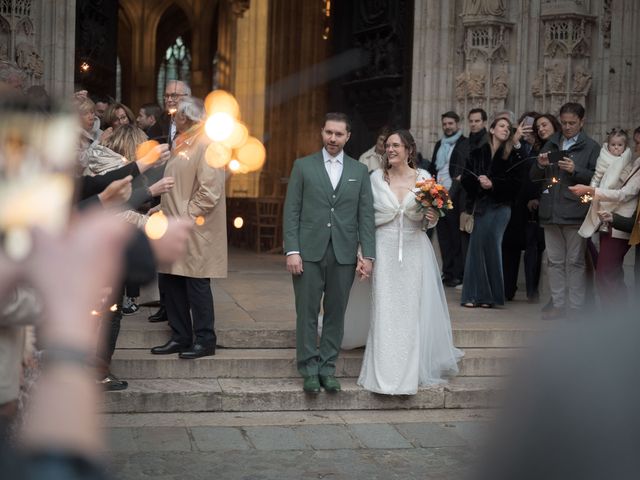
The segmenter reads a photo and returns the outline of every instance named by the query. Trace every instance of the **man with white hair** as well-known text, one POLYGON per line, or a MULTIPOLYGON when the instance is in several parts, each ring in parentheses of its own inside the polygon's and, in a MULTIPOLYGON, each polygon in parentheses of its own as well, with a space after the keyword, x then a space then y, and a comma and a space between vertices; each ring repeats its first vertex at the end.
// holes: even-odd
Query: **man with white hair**
MULTIPOLYGON (((172 149, 174 148, 174 141, 177 134, 175 119, 178 105, 181 100, 191 95, 191 89, 186 82, 179 80, 169 80, 166 84, 164 98, 164 112, 157 120, 161 129, 161 138, 165 139, 172 149)), ((164 293, 159 285, 160 295, 160 307, 157 312, 152 314, 148 318, 150 322, 160 322, 167 321, 167 315, 164 303, 164 293)))
POLYGON ((214 328, 214 307, 210 279, 227 277, 227 253, 225 187, 225 170, 208 166, 205 155, 210 142, 203 130, 205 115, 203 101, 190 97, 184 97, 178 104, 174 117, 177 134, 173 155, 166 165, 165 175, 175 178, 175 188, 161 196, 161 209, 167 216, 190 217, 196 224, 189 238, 185 256, 171 265, 159 268, 159 285, 164 295, 164 300, 172 335, 168 342, 151 350, 152 354, 169 354, 178 353, 183 360, 215 355, 216 339, 214 328))

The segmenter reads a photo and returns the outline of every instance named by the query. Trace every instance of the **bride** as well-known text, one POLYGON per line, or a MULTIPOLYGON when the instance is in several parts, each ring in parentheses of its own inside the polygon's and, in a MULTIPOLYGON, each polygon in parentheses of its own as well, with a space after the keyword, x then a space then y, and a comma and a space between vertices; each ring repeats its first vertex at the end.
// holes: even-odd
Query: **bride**
MULTIPOLYGON (((429 178, 428 172, 415 169, 416 143, 409 131, 399 129, 386 139, 386 158, 384 168, 373 172, 371 178, 374 200, 376 231, 376 257, 372 281, 371 320, 364 357, 358 384, 370 391, 385 394, 416 394, 418 386, 444 382, 442 375, 458 373, 457 362, 464 354, 453 346, 449 313, 436 259, 431 243, 421 227, 426 216, 431 229, 437 222, 437 212, 431 208, 424 212, 419 209, 412 190, 418 180, 429 178)), ((362 289, 356 287, 358 298, 363 296, 362 289)), ((354 305, 363 303, 354 298, 354 305)))

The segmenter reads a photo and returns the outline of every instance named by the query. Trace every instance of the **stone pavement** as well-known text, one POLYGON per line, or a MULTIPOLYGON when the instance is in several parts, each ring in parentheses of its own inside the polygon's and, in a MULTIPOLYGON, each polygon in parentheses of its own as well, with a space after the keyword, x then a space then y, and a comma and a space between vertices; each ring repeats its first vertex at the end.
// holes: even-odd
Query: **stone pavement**
MULTIPOLYGON (((391 479, 460 478, 472 466, 494 411, 485 407, 497 406, 492 386, 506 375, 518 351, 540 330, 547 327, 540 322, 540 307, 548 300, 545 277, 541 281, 541 304, 527 304, 522 281, 515 300, 498 309, 465 309, 459 305, 460 290, 446 288, 456 345, 466 351, 459 376, 446 386, 423 389, 413 398, 389 397, 367 393, 354 384, 363 349, 343 353, 339 372, 346 390, 330 398, 323 393, 316 399, 305 399, 294 367, 295 315, 290 276, 285 272, 283 257, 231 250, 229 278, 213 282, 219 349, 215 357, 188 362, 173 356, 159 357, 148 354, 149 347, 166 342, 169 334, 167 324, 149 324, 145 317, 154 310, 143 306, 139 314, 124 318, 113 366, 114 372, 131 382, 128 391, 106 394, 104 421, 109 439, 110 464, 116 478, 192 479, 201 478, 247 479, 356 478, 391 479)), ((142 301, 159 298, 153 286, 143 291, 142 301)))
POLYGON ((228 416, 196 414, 188 418, 176 416, 167 423, 187 422, 192 426, 120 426, 107 429, 110 443, 109 464, 114 477, 122 479, 188 479, 213 478, 236 479, 357 479, 362 478, 385 479, 460 479, 472 467, 485 438, 488 423, 484 412, 454 415, 454 420, 443 421, 436 415, 398 415, 394 413, 376 417, 346 412, 317 418, 281 418, 271 415, 237 420, 228 416))

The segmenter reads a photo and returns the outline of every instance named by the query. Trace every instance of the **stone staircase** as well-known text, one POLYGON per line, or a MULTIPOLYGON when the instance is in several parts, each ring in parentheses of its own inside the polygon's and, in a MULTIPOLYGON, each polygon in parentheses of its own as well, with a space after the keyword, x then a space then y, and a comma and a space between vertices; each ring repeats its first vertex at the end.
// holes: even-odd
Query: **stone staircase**
POLYGON ((521 349, 537 331, 517 324, 487 320, 454 323, 454 343, 466 353, 460 364, 460 374, 448 384, 421 388, 416 396, 384 396, 368 392, 355 385, 362 359, 363 349, 342 352, 337 367, 337 376, 341 377, 343 391, 336 395, 321 394, 314 397, 304 394, 295 366, 295 331, 291 326, 282 327, 270 325, 226 326, 218 329, 219 347, 215 356, 192 360, 180 360, 177 355, 161 356, 151 355, 148 348, 164 343, 169 336, 167 324, 151 324, 146 321, 147 309, 141 309, 145 313, 125 318, 118 347, 111 367, 116 375, 129 381, 130 386, 126 391, 106 393, 105 412, 112 413, 206 412, 239 412, 414 409, 445 409, 488 408, 497 406, 504 377, 521 349))
MULTIPOLYGON (((231 249, 228 279, 215 281, 213 286, 218 344, 216 356, 194 360, 180 360, 177 355, 161 356, 150 355, 149 348, 166 342, 169 337, 169 325, 148 323, 147 317, 153 310, 144 306, 136 315, 124 318, 112 369, 115 374, 129 381, 129 388, 121 392, 108 392, 105 396, 105 411, 112 414, 159 415, 170 413, 188 415, 204 412, 218 414, 252 415, 267 411, 277 415, 337 411, 424 410, 450 412, 496 407, 499 403, 505 376, 519 353, 540 330, 539 305, 530 305, 520 299, 501 309, 464 309, 459 304, 460 290, 446 289, 453 326, 454 343, 466 353, 460 364, 460 374, 448 384, 423 388, 414 396, 387 396, 370 393, 356 386, 364 349, 342 352, 336 369, 344 390, 338 394, 310 396, 302 393, 302 383, 295 369, 295 321, 294 302, 290 276, 284 271, 282 256, 256 254, 231 249)), ((142 302, 159 297, 151 287, 143 291, 142 302)))

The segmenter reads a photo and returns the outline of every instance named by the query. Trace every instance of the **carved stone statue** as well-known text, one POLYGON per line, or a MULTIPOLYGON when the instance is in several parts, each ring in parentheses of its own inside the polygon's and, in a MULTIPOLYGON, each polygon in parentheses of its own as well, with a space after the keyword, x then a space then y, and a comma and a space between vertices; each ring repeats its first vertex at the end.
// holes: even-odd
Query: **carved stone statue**
POLYGON ((456 98, 460 101, 464 101, 467 93, 467 82, 466 73, 462 71, 456 78, 456 88, 455 86, 456 98))
POLYGON ((548 69, 547 78, 547 84, 548 86, 547 91, 550 93, 562 93, 566 92, 566 71, 564 66, 560 63, 556 63, 548 69))
POLYGON ((509 91, 508 80, 508 75, 506 71, 501 70, 494 76, 491 88, 491 98, 505 99, 507 96, 509 91))
POLYGON ((572 91, 573 95, 574 94, 585 96, 589 93, 592 80, 592 75, 586 69, 581 66, 577 66, 573 74, 572 91))
POLYGON ((482 16, 487 15, 500 17, 504 15, 506 10, 506 4, 505 0, 464 0, 463 15, 467 16, 482 16))
POLYGON ((471 72, 467 81, 467 88, 469 97, 484 97, 485 91, 486 78, 483 73, 475 72, 471 72))
POLYGON ((544 79, 545 74, 543 69, 539 69, 532 83, 531 89, 533 97, 540 97, 543 95, 544 79))

